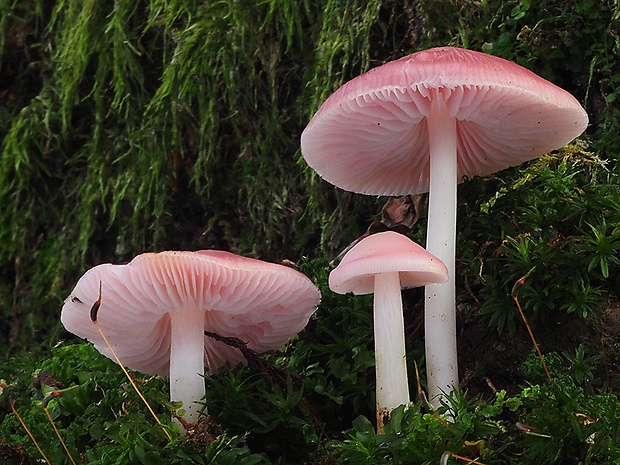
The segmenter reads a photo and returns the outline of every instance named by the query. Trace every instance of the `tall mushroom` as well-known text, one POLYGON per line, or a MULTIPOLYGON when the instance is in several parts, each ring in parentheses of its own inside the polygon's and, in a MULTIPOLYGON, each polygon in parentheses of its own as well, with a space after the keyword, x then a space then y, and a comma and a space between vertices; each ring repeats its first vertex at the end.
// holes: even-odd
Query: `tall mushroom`
POLYGON ((90 318, 89 311, 101 292, 98 322, 123 364, 141 372, 170 377, 170 401, 181 401, 187 423, 197 422, 200 407, 197 403, 205 394, 204 369, 213 372, 226 362, 233 364, 245 361, 243 355, 236 349, 205 335, 205 330, 226 337, 235 337, 247 343, 248 348, 260 352, 279 348, 291 337, 304 328, 320 301, 320 292, 306 276, 290 268, 220 251, 206 251, 190 252, 169 251, 141 254, 125 265, 101 264, 89 270, 81 277, 62 308, 61 321, 67 330, 91 342, 105 357, 114 358, 90 318))
POLYGON ((447 268, 441 261, 404 235, 391 231, 387 231, 368 236, 357 243, 348 251, 339 264, 329 275, 329 288, 337 293, 343 294, 351 292, 357 295, 374 293, 373 313, 375 352, 377 428, 380 432, 392 409, 410 402, 406 364, 405 343, 401 289, 419 287, 434 283, 446 282, 448 278, 447 268))
POLYGON ((565 91, 515 63, 488 54, 450 47, 441 47, 415 53, 371 70, 346 83, 326 100, 301 135, 301 151, 308 164, 325 180, 343 189, 363 194, 396 196, 429 192, 427 250, 445 263, 449 271, 448 283, 427 286, 425 322, 428 385, 434 404, 438 405, 443 395, 458 385, 456 341, 455 291, 456 184, 464 179, 492 173, 521 163, 564 145, 582 133, 589 122, 587 115, 576 99, 565 91))

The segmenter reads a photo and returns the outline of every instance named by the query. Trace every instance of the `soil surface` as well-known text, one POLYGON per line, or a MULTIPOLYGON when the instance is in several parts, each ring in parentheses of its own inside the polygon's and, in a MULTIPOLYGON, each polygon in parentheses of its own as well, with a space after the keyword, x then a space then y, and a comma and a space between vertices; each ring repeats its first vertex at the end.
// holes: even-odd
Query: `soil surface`
MULTIPOLYGON (((497 391, 502 389, 512 394, 520 392, 526 383, 522 370, 522 364, 535 347, 522 320, 516 321, 516 329, 512 334, 506 329, 500 334, 483 319, 474 316, 466 319, 458 319, 458 349, 460 385, 472 395, 480 394, 486 399, 492 399, 497 391)), ((556 353, 574 355, 577 348, 583 344, 586 357, 597 354, 603 356, 595 363, 595 373, 596 379, 592 381, 595 388, 604 390, 610 387, 612 391, 620 391, 620 298, 612 297, 603 309, 585 319, 573 314, 559 313, 553 321, 549 321, 544 324, 532 325, 532 331, 543 354, 556 353)), ((413 340, 421 340, 424 336, 423 307, 423 295, 416 289, 406 291, 404 295, 406 332, 413 340), (412 303, 408 308, 407 302, 412 303)))
MULTIPOLYGON (((534 347, 524 323, 511 335, 507 330, 500 334, 478 318, 462 323, 458 341, 461 385, 473 394, 480 393, 485 397, 492 397, 496 390, 504 389, 511 393, 519 392, 525 383, 521 369, 522 364, 534 347)), ((609 302, 599 315, 593 315, 585 319, 569 314, 559 315, 556 321, 532 328, 534 335, 543 355, 551 352, 573 354, 578 346, 583 345, 587 356, 598 354, 603 356, 596 364, 596 375, 598 379, 593 382, 596 387, 602 389, 609 385, 615 391, 620 390, 620 301, 616 299, 609 302)))

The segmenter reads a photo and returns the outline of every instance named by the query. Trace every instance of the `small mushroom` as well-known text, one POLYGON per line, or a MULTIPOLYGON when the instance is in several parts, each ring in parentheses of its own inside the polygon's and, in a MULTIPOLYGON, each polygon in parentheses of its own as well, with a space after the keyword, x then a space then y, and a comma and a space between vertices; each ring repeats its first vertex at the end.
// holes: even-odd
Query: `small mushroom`
POLYGON ((204 371, 214 372, 226 362, 233 364, 245 362, 240 350, 205 335, 205 330, 226 337, 234 337, 246 342, 249 349, 260 352, 276 349, 284 345, 289 338, 303 329, 320 301, 320 292, 306 276, 290 268, 221 251, 167 251, 139 255, 126 265, 101 264, 89 270, 81 277, 62 308, 61 321, 68 331, 88 340, 106 357, 114 357, 90 318, 90 308, 102 292, 97 321, 124 365, 141 372, 170 377, 170 401, 181 401, 185 422, 196 423, 200 412, 198 402, 205 394, 204 371))
POLYGON ((329 275, 329 288, 340 295, 350 292, 357 295, 374 293, 374 308, 373 312, 374 326, 376 382, 377 428, 380 432, 392 409, 410 402, 406 363, 404 328, 401 289, 419 287, 434 283, 446 282, 448 278, 446 266, 423 248, 402 234, 390 230, 368 236, 357 243, 350 249, 339 264, 329 275))
POLYGON ((427 286, 425 320, 427 375, 431 399, 437 407, 446 393, 458 386, 458 368, 456 346, 455 271, 456 183, 478 175, 487 175, 521 163, 563 146, 582 133, 588 124, 588 116, 577 100, 567 92, 515 63, 483 53, 451 47, 441 47, 418 52, 373 69, 346 83, 325 101, 301 135, 301 152, 308 164, 325 180, 345 190, 364 194, 396 196, 429 192, 427 250, 445 263, 449 272, 448 283, 427 286))

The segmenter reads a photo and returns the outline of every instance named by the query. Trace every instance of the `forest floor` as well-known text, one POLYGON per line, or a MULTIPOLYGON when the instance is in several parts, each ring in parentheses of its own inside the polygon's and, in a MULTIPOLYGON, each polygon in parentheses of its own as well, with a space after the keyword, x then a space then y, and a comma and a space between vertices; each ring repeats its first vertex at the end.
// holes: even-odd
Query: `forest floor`
MULTIPOLYGON (((471 394, 480 394, 486 398, 494 397, 495 391, 503 389, 513 394, 519 392, 523 388, 524 378, 521 368, 523 361, 535 349, 524 323, 512 334, 506 331, 500 334, 478 318, 462 323, 458 341, 459 353, 459 366, 461 374, 461 385, 471 394)), ((583 346, 586 357, 600 355, 595 365, 595 375, 602 378, 598 380, 592 380, 595 386, 620 386, 620 299, 613 297, 598 315, 592 315, 585 319, 572 315, 562 314, 554 321, 539 325, 532 329, 543 355, 552 353, 574 355, 576 347, 583 346)))

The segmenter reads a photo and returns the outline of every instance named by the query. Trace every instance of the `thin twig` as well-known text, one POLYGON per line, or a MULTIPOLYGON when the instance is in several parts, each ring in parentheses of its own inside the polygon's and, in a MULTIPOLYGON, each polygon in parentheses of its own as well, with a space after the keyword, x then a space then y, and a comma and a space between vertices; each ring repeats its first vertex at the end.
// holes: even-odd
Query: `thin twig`
POLYGON ((600 338, 601 347, 601 351, 603 362, 606 378, 606 380, 607 390, 611 390, 611 384, 608 361, 605 344, 605 337, 604 333, 601 333, 600 338))

